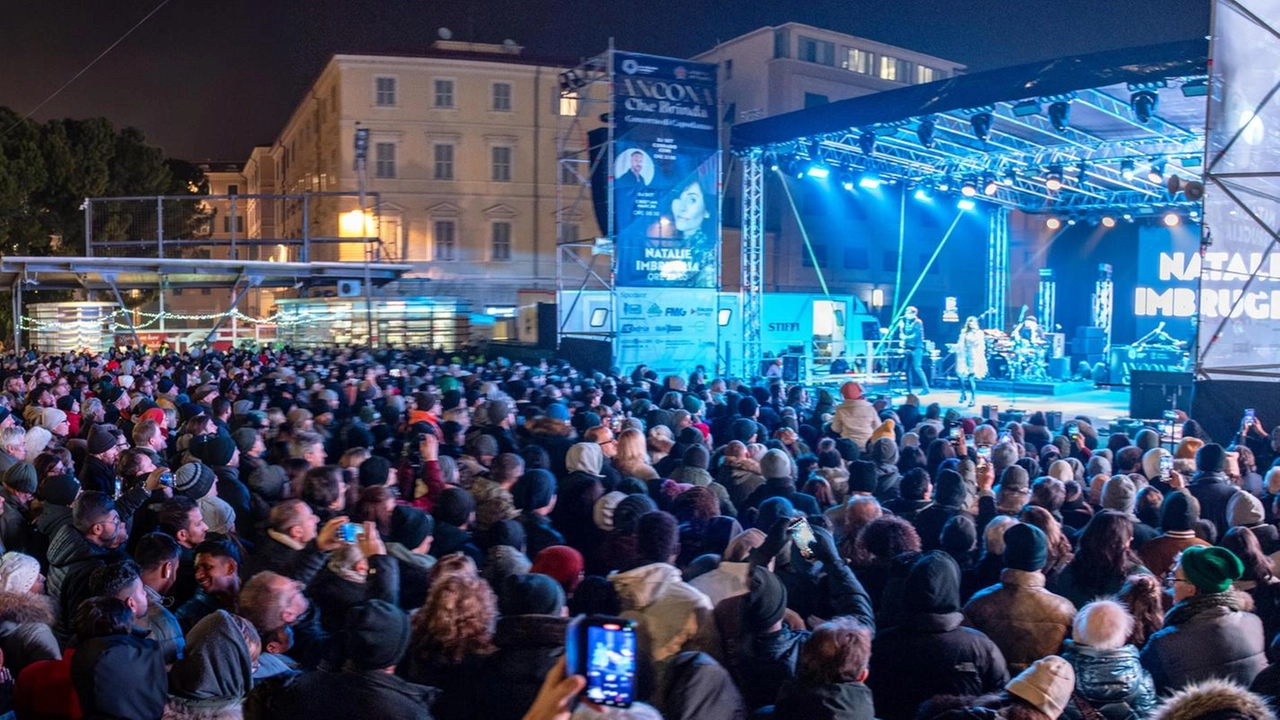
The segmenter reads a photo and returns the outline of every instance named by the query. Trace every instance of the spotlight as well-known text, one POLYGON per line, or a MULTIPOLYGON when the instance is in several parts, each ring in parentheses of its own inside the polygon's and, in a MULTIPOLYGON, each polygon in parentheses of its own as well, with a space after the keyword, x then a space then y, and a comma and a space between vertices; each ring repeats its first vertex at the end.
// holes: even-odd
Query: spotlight
POLYGON ((983 193, 988 196, 994 196, 999 188, 994 176, 988 176, 983 187, 983 193))
POLYGON ((770 165, 770 170, 773 172, 778 172, 780 168, 778 162, 775 158, 770 165))
POLYGON ((1077 220, 1074 218, 1068 218, 1067 223, 1068 226, 1073 226, 1077 224, 1077 220))
POLYGON ((1101 218, 1101 223, 1104 227, 1108 228, 1112 228, 1116 226, 1116 221, 1114 217, 1108 215, 1101 218))
POLYGON ((914 199, 921 201, 931 201, 932 198, 927 189, 922 187, 916 189, 914 195, 914 199))
POLYGON ((1121 160, 1120 167, 1120 172, 1124 180, 1133 180, 1135 173, 1135 164, 1133 160, 1129 159, 1121 160))
POLYGON ((1194 210, 1189 211, 1188 216, 1190 220, 1194 222, 1199 221, 1200 217, 1200 211, 1192 209, 1194 210))
POLYGON ((1015 184, 1017 177, 1017 172, 1012 169, 1008 169, 1001 178, 1001 183, 1007 186, 1012 186, 1015 184))
POLYGON ((1045 223, 1047 228, 1051 230, 1057 230, 1061 228, 1062 222, 1056 217, 1049 217, 1045 223))
POLYGON ((874 131, 870 130, 865 130, 860 136, 858 140, 858 144, 861 151, 867 155, 871 155, 875 153, 876 139, 876 135, 874 131))
POLYGON ((934 136, 936 125, 935 121, 929 118, 926 118, 920 121, 916 130, 917 137, 921 145, 925 148, 933 148, 935 143, 934 136))
POLYGON ((1053 191, 1057 191, 1061 189, 1063 185, 1063 169, 1061 165, 1050 165, 1047 171, 1045 185, 1048 190, 1053 191))
POLYGON ((854 188, 854 183, 850 180, 846 180, 841 182, 841 186, 847 191, 852 191, 854 188))
POLYGON ((1029 99, 1013 104, 1012 111, 1015 117, 1024 117, 1041 114, 1041 107, 1039 101, 1033 99, 1029 99))
POLYGON ((1122 217, 1127 222, 1132 223, 1133 221, 1133 215, 1129 213, 1125 213, 1122 217))
POLYGON ((830 169, 824 165, 818 164, 810 166, 807 170, 807 176, 817 179, 825 179, 829 177, 830 173, 830 169))
POLYGON ((945 192, 950 190, 951 184, 952 181, 950 177, 944 177, 938 184, 938 190, 945 192))
POLYGON ((1176 213, 1170 212, 1164 216, 1163 221, 1166 226, 1171 227, 1175 227, 1179 225, 1180 219, 1176 213))
POLYGON ((1140 90, 1131 94, 1130 102, 1131 108, 1137 120, 1144 124, 1149 123, 1158 107, 1159 97, 1155 91, 1151 90, 1140 90))
POLYGON ((867 189, 877 189, 882 185, 882 180, 877 175, 871 174, 863 176, 858 182, 859 187, 867 189))
POLYGON ((1067 101, 1058 101, 1050 104, 1048 110, 1049 119, 1054 129, 1061 133, 1066 131, 1069 126, 1070 108, 1070 103, 1067 101))
POLYGON ((964 180, 961 186, 960 191, 964 197, 969 198, 976 196, 978 189, 972 177, 964 180))
POLYGON ((963 211, 973 210, 975 207, 975 203, 971 200, 965 198, 957 201, 957 208, 963 211))
POLYGON ((1164 171, 1166 164, 1162 159, 1157 161, 1153 161, 1147 175, 1149 181, 1156 184, 1162 184, 1164 180, 1164 171))
POLYGON ((976 139, 980 141, 985 142, 989 139, 993 118, 992 114, 988 112, 980 112, 971 116, 970 120, 972 131, 976 139))

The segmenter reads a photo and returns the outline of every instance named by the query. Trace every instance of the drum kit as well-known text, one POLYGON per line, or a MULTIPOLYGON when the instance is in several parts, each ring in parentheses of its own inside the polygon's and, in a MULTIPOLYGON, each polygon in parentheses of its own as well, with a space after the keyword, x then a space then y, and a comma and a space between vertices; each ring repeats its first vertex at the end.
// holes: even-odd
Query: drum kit
POLYGON ((997 329, 985 329, 985 335, 989 377, 996 379, 1044 381, 1049 379, 1047 366, 1048 344, 1016 337, 997 329))

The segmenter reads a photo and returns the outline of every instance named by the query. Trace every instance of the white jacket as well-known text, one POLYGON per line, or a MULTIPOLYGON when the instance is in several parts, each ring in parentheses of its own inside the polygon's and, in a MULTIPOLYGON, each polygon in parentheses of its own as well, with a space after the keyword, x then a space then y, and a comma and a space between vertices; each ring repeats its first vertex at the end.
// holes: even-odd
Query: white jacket
POLYGON ((875 430, 881 422, 875 409, 865 398, 855 400, 847 400, 837 405, 831 424, 832 430, 855 443, 860 449, 865 448, 875 430))
POLYGON ((619 597, 624 616, 638 621, 641 631, 646 634, 653 652, 658 652, 674 640, 693 629, 693 636, 687 638, 679 649, 705 651, 716 657, 721 656, 712 614, 714 607, 709 597, 683 580, 679 569, 667 563, 653 563, 629 571, 612 574, 609 578, 619 597))

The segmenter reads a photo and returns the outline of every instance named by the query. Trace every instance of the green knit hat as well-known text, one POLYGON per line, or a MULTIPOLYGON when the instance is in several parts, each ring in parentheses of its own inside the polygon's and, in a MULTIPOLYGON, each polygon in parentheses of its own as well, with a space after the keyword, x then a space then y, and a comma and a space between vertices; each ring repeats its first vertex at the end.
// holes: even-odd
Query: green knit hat
POLYGON ((1181 553, 1181 567, 1188 580, 1202 593, 1221 593, 1226 591, 1232 586, 1232 582, 1239 579, 1244 571, 1243 564, 1235 554, 1225 548, 1193 546, 1186 549, 1181 553))

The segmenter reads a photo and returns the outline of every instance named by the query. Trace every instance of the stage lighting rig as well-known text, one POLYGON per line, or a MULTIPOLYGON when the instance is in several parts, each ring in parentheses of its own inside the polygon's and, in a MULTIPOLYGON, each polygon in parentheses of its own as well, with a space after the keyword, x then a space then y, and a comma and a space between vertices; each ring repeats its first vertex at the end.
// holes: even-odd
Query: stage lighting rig
POLYGON ((1135 175, 1135 162, 1131 159, 1125 159, 1120 162, 1120 173, 1124 180, 1132 180, 1135 175))
POLYGON ((1147 179, 1154 184, 1162 184, 1164 181, 1164 173, 1166 165, 1165 160, 1153 160, 1147 175, 1147 179))
POLYGON ((1061 228, 1062 224, 1061 220, 1056 217, 1050 216, 1052 217, 1047 218, 1045 222, 1046 227, 1051 230, 1057 230, 1061 228))
POLYGON ((859 147, 863 154, 868 155, 874 154, 875 150, 877 137, 874 130, 864 130, 859 137, 858 142, 859 147))
POLYGON ((976 196, 978 189, 975 180, 971 177, 964 180, 961 186, 960 191, 964 197, 969 198, 976 196))
POLYGON ((985 142, 989 139, 994 116, 989 112, 979 112, 970 117, 971 126, 974 137, 980 141, 985 142))
POLYGON ((1050 104, 1048 110, 1048 114, 1051 124, 1055 130, 1061 133, 1065 132, 1068 128, 1070 123, 1070 110, 1071 106, 1069 101, 1057 101, 1050 104))
POLYGON ((1063 168, 1061 164, 1049 165, 1046 175, 1045 186, 1048 190, 1053 191, 1061 190, 1064 181, 1063 168))
POLYGON ((1153 90, 1139 90, 1132 93, 1130 99, 1130 105, 1135 117, 1140 123, 1148 124, 1158 108, 1159 98, 1158 94, 1153 90))
POLYGON ((916 130, 916 135, 921 146, 927 149, 933 148, 935 144, 935 140, 934 136, 936 128, 936 124, 934 120, 930 118, 924 118, 919 123, 916 130))

